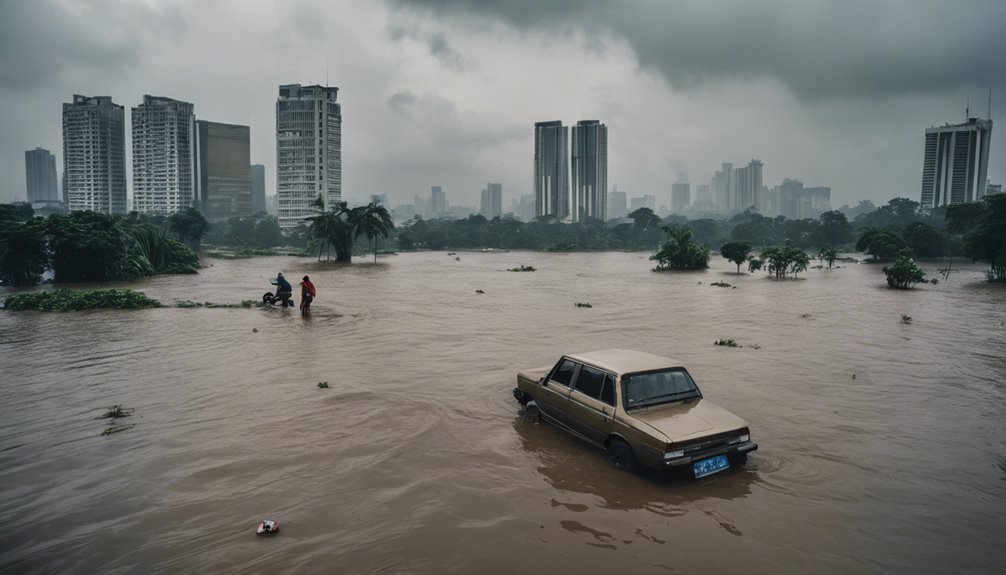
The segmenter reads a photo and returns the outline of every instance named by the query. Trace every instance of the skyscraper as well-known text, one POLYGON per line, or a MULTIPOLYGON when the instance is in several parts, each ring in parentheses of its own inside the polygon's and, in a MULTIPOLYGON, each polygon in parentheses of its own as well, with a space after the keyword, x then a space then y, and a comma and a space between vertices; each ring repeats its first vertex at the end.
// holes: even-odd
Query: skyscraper
POLYGON ((491 220, 502 215, 502 184, 496 183, 488 183, 486 188, 482 191, 481 200, 481 205, 480 214, 486 218, 491 220))
POLYGON ((691 204, 690 191, 690 183, 672 183, 671 200, 671 210, 673 213, 680 214, 687 210, 691 204))
POLYGON ((574 222, 580 222, 588 218, 594 218, 602 221, 606 220, 607 200, 607 127, 596 120, 584 120, 578 122, 572 131, 572 214, 574 222))
POLYGON ((62 116, 63 130, 64 191, 71 211, 93 211, 112 214, 125 214, 127 210, 127 195, 125 161, 124 108, 113 103, 110 97, 105 96, 91 97, 74 94, 72 103, 64 103, 62 116))
POLYGON ((144 95, 141 106, 132 108, 133 210, 142 213, 169 215, 191 206, 195 198, 194 141, 195 131, 194 126, 195 118, 192 104, 168 98, 144 95))
POLYGON ((922 180, 921 201, 922 207, 932 207, 978 200, 985 196, 990 142, 993 123, 991 119, 969 118, 966 123, 926 129, 922 180))
POLYGON ((445 214, 447 210, 446 196, 442 189, 442 186, 431 186, 431 194, 428 206, 430 211, 434 217, 439 217, 445 214))
POLYGON ((252 197, 252 212, 255 213, 262 211, 266 211, 265 184, 265 166, 261 164, 255 164, 250 166, 251 185, 252 197))
POLYGON ((628 212, 627 194, 623 191, 618 191, 617 184, 609 195, 609 202, 607 216, 610 219, 615 219, 625 217, 628 212))
POLYGON ((731 209, 742 211, 752 207, 757 209, 761 208, 762 177, 763 165, 761 161, 752 159, 747 166, 734 170, 732 196, 731 209))
MULTIPOLYGON (((250 155, 250 130, 248 126, 225 124, 200 120, 196 122, 197 164, 197 196, 205 217, 220 220, 236 216, 246 216, 254 213, 250 155)), ((264 190, 262 201, 264 210, 264 190)))
POLYGON ((561 120, 535 123, 535 147, 533 176, 534 180, 535 208, 535 216, 550 215, 562 219, 569 215, 569 187, 568 182, 569 172, 567 155, 568 143, 568 129, 562 125, 561 120))
POLYGON ((715 172, 711 182, 711 187, 713 195, 713 201, 717 211, 725 213, 736 208, 732 205, 734 184, 733 182, 734 172, 732 163, 722 163, 721 170, 715 172))
POLYGON ((277 170, 277 193, 280 225, 286 231, 304 223, 306 218, 318 213, 312 204, 320 194, 323 198, 325 209, 329 209, 342 200, 341 174, 341 107, 337 100, 338 87, 306 86, 292 84, 280 86, 276 106, 277 170))
POLYGON ((27 201, 33 204, 43 202, 59 202, 59 197, 55 165, 55 157, 49 150, 38 147, 34 150, 25 151, 26 181, 27 201))

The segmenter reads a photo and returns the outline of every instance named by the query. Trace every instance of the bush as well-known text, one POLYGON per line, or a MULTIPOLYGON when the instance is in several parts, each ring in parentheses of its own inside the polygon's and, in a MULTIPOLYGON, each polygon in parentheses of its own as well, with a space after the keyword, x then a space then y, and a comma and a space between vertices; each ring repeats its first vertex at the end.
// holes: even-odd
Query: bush
POLYGON ((917 283, 925 281, 925 272, 918 267, 909 257, 901 256, 890 266, 882 268, 886 275, 888 286, 894 289, 912 289, 917 283))
POLYGON ((39 291, 10 295, 4 302, 4 309, 16 311, 28 310, 51 311, 72 311, 92 309, 139 309, 160 307, 160 302, 147 297, 144 293, 126 289, 122 290, 110 289, 84 290, 59 289, 50 291, 39 291))

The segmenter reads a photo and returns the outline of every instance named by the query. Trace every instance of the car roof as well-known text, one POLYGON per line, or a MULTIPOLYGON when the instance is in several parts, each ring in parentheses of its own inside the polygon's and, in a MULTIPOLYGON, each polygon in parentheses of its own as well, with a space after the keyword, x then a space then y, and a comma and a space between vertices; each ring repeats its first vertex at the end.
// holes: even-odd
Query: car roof
POLYGON ((603 369, 612 371, 618 374, 647 371, 675 367, 682 367, 681 363, 674 359, 634 350, 617 348, 565 355, 572 359, 594 365, 603 369))

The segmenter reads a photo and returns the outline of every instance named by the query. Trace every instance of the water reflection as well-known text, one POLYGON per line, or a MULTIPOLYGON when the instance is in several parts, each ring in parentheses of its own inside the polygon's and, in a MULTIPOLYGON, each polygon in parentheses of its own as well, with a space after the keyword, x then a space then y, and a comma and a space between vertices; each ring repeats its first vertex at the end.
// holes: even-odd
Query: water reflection
MULTIPOLYGON (((518 415, 512 423, 523 450, 537 461, 536 470, 557 490, 591 495, 598 497, 598 507, 615 510, 629 510, 644 509, 662 516, 673 517, 683 515, 693 504, 707 499, 734 500, 748 496, 759 475, 748 466, 756 465, 758 454, 751 455, 747 466, 730 469, 700 480, 692 478, 686 470, 662 471, 641 467, 637 472, 627 473, 616 468, 609 463, 604 452, 545 422, 533 423, 518 415)), ((568 503, 557 501, 557 505, 562 505, 575 511, 568 503)))

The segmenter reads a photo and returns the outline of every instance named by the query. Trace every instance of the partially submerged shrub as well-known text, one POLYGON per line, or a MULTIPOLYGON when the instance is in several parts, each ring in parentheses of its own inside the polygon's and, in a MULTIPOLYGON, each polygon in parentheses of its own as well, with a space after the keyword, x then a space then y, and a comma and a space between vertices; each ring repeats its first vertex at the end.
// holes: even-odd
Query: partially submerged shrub
POLYGON ((734 339, 719 339, 714 342, 714 345, 730 347, 738 347, 738 345, 734 339))
POLYGON ((104 289, 86 290, 59 289, 48 291, 37 291, 10 295, 4 302, 4 309, 17 311, 28 310, 51 311, 73 311, 93 309, 140 309, 160 307, 160 302, 147 297, 144 293, 126 289, 104 289))

